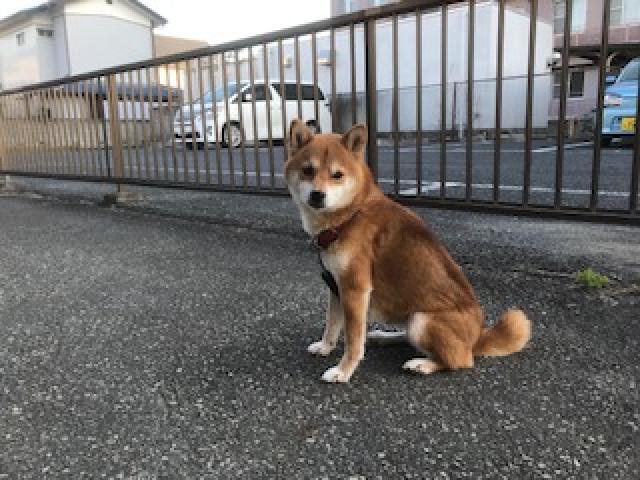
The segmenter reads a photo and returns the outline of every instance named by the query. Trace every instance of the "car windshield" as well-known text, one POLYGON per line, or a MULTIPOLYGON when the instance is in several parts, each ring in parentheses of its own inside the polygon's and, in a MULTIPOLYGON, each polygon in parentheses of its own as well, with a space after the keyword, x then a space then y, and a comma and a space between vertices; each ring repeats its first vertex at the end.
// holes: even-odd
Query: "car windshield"
MULTIPOLYGON (((215 90, 215 103, 224 101, 224 88, 221 86, 215 90)), ((227 95, 230 99, 237 91, 238 84, 234 83, 229 83, 227 86, 227 95)), ((212 103, 213 98, 211 90, 204 95, 203 99, 206 104, 212 103)), ((239 85, 241 90, 248 84, 242 83, 239 85)))
POLYGON ((619 77, 618 82, 628 82, 637 81, 638 79, 640 63, 640 60, 635 60, 626 65, 619 77))

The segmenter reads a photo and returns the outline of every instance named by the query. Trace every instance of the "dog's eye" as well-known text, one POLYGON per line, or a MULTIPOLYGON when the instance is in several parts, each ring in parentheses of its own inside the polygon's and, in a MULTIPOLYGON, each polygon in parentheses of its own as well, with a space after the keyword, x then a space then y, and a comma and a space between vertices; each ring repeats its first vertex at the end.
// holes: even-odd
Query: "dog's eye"
POLYGON ((312 176, 314 172, 314 168, 311 166, 306 166, 302 169, 302 173, 306 176, 312 176))
POLYGON ((343 177, 343 173, 339 171, 335 171, 337 172, 332 173, 331 177, 334 179, 339 179, 343 177))

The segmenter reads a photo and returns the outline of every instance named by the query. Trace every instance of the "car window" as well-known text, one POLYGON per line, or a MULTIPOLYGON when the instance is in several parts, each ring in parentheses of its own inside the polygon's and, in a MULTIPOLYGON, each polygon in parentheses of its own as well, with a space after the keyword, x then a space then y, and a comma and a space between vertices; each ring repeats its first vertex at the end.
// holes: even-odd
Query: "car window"
MULTIPOLYGON (((254 84, 255 96, 255 101, 266 101, 265 88, 264 84, 254 84)), ((248 102, 252 101, 247 97, 252 94, 252 90, 249 85, 242 93, 243 96, 242 99, 243 102, 248 102)), ((271 100, 271 96, 269 96, 270 101, 271 100)), ((269 94, 270 95, 270 91, 269 94)))
MULTIPOLYGON (((312 85, 302 85, 302 99, 305 100, 314 100, 314 86, 312 85)), ((318 90, 318 100, 324 100, 324 97, 319 87, 318 90)))
POLYGON ((639 69, 640 65, 640 61, 633 61, 628 64, 624 68, 619 78, 618 82, 623 82, 638 81, 639 69))
MULTIPOLYGON (((297 89, 297 85, 294 83, 285 83, 285 96, 286 100, 298 100, 297 89)), ((314 89, 313 85, 304 84, 300 86, 301 92, 301 100, 314 100, 314 89)), ((324 100, 324 95, 321 89, 318 86, 318 100, 324 100)), ((280 94, 281 91, 281 83, 274 83, 273 86, 280 94)))

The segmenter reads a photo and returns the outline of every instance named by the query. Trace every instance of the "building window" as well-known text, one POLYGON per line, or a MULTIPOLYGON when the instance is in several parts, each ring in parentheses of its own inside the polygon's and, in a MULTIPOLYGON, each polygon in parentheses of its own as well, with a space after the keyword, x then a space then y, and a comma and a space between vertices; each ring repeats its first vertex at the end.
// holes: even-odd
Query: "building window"
POLYGON ((25 33, 23 32, 19 32, 21 33, 16 34, 16 41, 18 46, 21 46, 25 44, 25 33))
MULTIPOLYGON (((573 0, 572 5, 571 33, 579 33, 584 31, 586 26, 586 12, 587 0, 573 0)), ((554 33, 558 34, 564 32, 564 26, 566 7, 566 0, 554 0, 554 33)))
POLYGON ((43 37, 52 38, 53 36, 53 31, 52 29, 42 28, 38 28, 37 31, 38 35, 43 37))
POLYGON ((583 97, 584 93, 584 71, 580 70, 572 70, 569 75, 569 98, 583 97))
POLYGON ((610 6, 611 18, 611 25, 623 25, 627 24, 640 23, 640 3, 636 0, 611 0, 610 6))
MULTIPOLYGON (((569 98, 580 98, 584 96, 584 70, 569 70, 568 93, 569 98)), ((558 100, 561 96, 562 74, 562 70, 555 70, 553 74, 553 98, 558 100)))

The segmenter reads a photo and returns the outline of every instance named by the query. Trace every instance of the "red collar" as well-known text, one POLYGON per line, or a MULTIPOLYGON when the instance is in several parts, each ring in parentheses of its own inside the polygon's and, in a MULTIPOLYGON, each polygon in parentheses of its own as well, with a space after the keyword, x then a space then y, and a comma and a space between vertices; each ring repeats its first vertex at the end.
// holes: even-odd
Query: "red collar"
POLYGON ((331 228, 322 231, 317 234, 314 238, 314 242, 315 246, 321 249, 326 249, 333 243, 338 239, 341 234, 357 214, 357 212, 341 224, 331 228))

